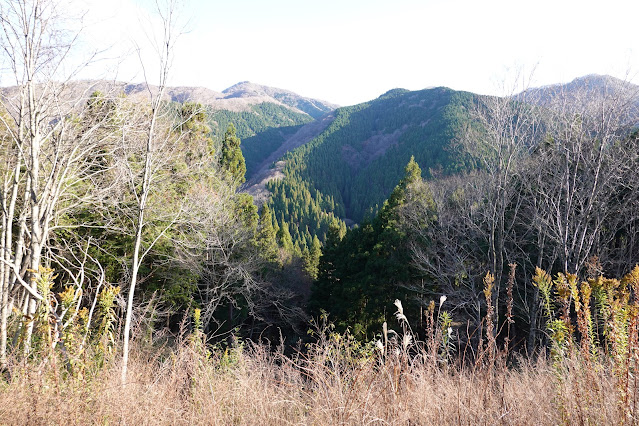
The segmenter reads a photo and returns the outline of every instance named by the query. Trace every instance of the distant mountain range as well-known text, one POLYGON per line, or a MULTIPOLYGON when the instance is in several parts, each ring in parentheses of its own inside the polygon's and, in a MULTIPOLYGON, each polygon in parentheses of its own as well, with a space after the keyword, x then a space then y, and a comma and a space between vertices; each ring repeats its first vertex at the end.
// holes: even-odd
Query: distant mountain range
MULTIPOLYGON (((305 211, 310 211, 308 200, 331 200, 330 204, 324 203, 321 215, 333 215, 351 223, 358 223, 367 217, 372 217, 402 177, 404 168, 412 155, 421 167, 425 178, 431 179, 456 173, 474 167, 472 159, 465 157, 456 147, 456 140, 472 122, 469 112, 474 99, 479 95, 440 87, 416 91, 394 89, 371 101, 353 106, 339 108, 317 121, 293 128, 289 136, 262 151, 262 162, 251 170, 247 191, 257 197, 258 201, 267 201, 272 193, 276 197, 269 202, 276 216, 289 223, 293 234, 297 231, 301 237, 306 231, 294 228, 294 223, 308 223, 305 211)), ((564 84, 531 89, 520 96, 539 105, 550 106, 551 101, 561 94, 569 102, 592 93, 620 94, 639 91, 639 87, 608 76, 589 75, 564 84)), ((245 149, 253 149, 250 138, 245 149)), ((277 131, 282 135, 284 128, 277 131)))
MULTIPOLYGON (((301 96, 290 91, 242 81, 220 92, 200 87, 169 87, 166 92, 166 99, 177 102, 194 101, 207 106, 214 138, 219 140, 230 123, 235 125, 247 163, 247 183, 245 189, 256 197, 259 203, 267 202, 271 193, 268 189, 269 182, 278 179, 286 185, 305 188, 310 197, 331 198, 331 205, 325 213, 358 222, 378 208, 402 176, 403 168, 411 156, 415 156, 426 177, 432 178, 444 174, 454 173, 469 166, 455 151, 454 141, 470 120, 468 111, 475 94, 440 87, 416 91, 394 89, 369 102, 342 108, 329 102, 301 96)), ((547 105, 559 94, 576 97, 585 90, 613 93, 621 91, 639 91, 639 87, 609 76, 589 75, 568 83, 530 89, 518 96, 540 105, 547 105)), ((100 81, 80 81, 68 84, 69 99, 86 99, 94 90, 125 94, 134 99, 149 98, 147 85, 100 81)), ((13 88, 3 88, 0 95, 10 98, 13 88)), ((276 215, 287 216, 275 209, 276 215)))
MULTIPOLYGON (((617 78, 613 76, 593 74, 577 78, 568 83, 562 84, 555 84, 526 90, 518 96, 528 102, 536 104, 549 106, 554 99, 573 102, 579 101, 578 97, 585 96, 592 96, 593 94, 615 96, 621 94, 628 96, 639 93, 639 86, 617 78)), ((639 108, 639 99, 635 102, 639 108)))
POLYGON ((219 100, 229 101, 243 99, 252 102, 256 100, 279 103, 305 113, 314 118, 318 118, 340 106, 324 101, 301 96, 293 92, 287 90, 279 89, 247 82, 241 82, 223 91, 224 98, 219 100))
MULTIPOLYGON (((167 100, 178 102, 192 101, 207 105, 213 110, 227 110, 236 112, 249 111, 254 104, 268 103, 284 106, 302 114, 306 114, 313 118, 317 118, 326 113, 335 109, 338 105, 321 100, 304 97, 287 90, 279 89, 247 82, 241 82, 220 92, 202 87, 167 87, 165 96, 167 100)), ((123 93, 134 99, 141 99, 148 98, 150 92, 156 95, 158 90, 157 86, 148 86, 143 83, 132 84, 114 81, 98 80, 83 80, 66 83, 63 97, 71 102, 86 100, 91 93, 97 90, 107 93, 119 94, 123 93)), ((16 92, 13 86, 0 89, 1 96, 9 97, 16 92)))

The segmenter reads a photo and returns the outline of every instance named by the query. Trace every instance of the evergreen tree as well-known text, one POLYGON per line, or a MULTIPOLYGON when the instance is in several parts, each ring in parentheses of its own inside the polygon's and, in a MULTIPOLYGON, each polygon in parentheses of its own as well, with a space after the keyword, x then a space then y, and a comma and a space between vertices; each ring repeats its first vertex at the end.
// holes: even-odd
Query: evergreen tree
POLYGON ((236 135, 236 130, 232 122, 228 127, 223 139, 219 162, 222 167, 229 172, 232 178, 241 184, 245 182, 246 164, 240 146, 241 141, 236 135))
POLYGON ((272 213, 269 207, 265 205, 262 209, 259 221, 256 239, 259 250, 264 259, 269 262, 277 262, 278 258, 277 232, 273 225, 272 213))
POLYGON ((235 210, 236 216, 246 228, 253 230, 257 227, 259 217, 257 212, 257 208, 254 203, 252 196, 246 193, 237 193, 235 199, 235 210))
POLYGON ((411 265, 411 261, 408 236, 403 227, 401 211, 416 196, 425 197, 429 195, 427 188, 422 187, 421 170, 412 157, 405 169, 405 174, 393 191, 374 220, 348 231, 342 237, 339 224, 335 221, 331 224, 323 254, 320 258, 317 281, 314 286, 310 306, 316 315, 320 309, 328 310, 337 325, 343 329, 350 327, 354 333, 369 338, 379 331, 383 321, 387 321, 395 299, 402 300, 406 309, 411 309, 410 286, 411 282, 423 278, 411 265))
POLYGON ((294 250, 294 246, 292 238, 289 230, 289 226, 287 222, 283 221, 281 225, 277 235, 280 246, 289 254, 293 254, 294 250))
POLYGON ((305 265, 305 269, 309 276, 314 279, 318 279, 318 271, 319 261, 322 253, 321 250, 321 244, 317 236, 315 235, 312 240, 312 245, 311 243, 310 249, 303 253, 303 257, 305 265))
POLYGON ((405 171, 404 176, 400 181, 384 204, 379 214, 379 218, 383 223, 383 227, 397 226, 399 209, 405 202, 409 185, 414 184, 422 180, 420 167, 416 162, 413 155, 404 170, 405 171))

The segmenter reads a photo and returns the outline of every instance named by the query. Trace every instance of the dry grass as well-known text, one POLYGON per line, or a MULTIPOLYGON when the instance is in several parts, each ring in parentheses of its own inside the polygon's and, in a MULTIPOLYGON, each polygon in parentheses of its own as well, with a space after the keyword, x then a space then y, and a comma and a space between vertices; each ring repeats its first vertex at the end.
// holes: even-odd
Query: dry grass
MULTIPOLYGON (((450 315, 430 302, 427 313, 426 342, 416 341, 399 300, 395 302, 399 334, 383 323, 381 340, 362 344, 347 335, 334 334, 327 321, 313 331, 317 341, 290 357, 262 345, 245 343, 234 349, 209 349, 203 342, 198 309, 194 313, 195 334, 180 339, 169 347, 148 340, 153 333, 140 330, 130 358, 128 383, 121 385, 118 348, 102 342, 111 335, 107 326, 90 346, 71 355, 69 372, 60 354, 50 343, 38 346, 47 350, 24 361, 10 364, 11 379, 0 379, 0 424, 226 424, 305 424, 322 425, 373 424, 431 425, 436 424, 505 424, 528 425, 583 424, 639 424, 637 372, 639 368, 639 266, 621 280, 590 277, 579 286, 575 275, 558 274, 555 280, 540 269, 533 279, 541 293, 547 318, 549 354, 534 361, 509 354, 507 342, 501 351, 492 332, 492 278, 488 273, 485 282, 487 336, 483 338, 473 362, 460 363, 451 339, 450 315), (570 306, 575 305, 577 328, 573 324, 570 306)), ((67 343, 73 346, 73 333, 68 332, 67 343)))
POLYGON ((546 424, 575 423, 604 424, 632 422, 619 407, 617 381, 608 368, 580 368, 578 360, 567 360, 560 366, 543 360, 536 363, 524 362, 518 368, 434 367, 422 353, 391 355, 383 362, 379 353, 369 352, 343 336, 332 336, 312 345, 304 356, 289 357, 267 351, 264 346, 251 346, 247 349, 208 352, 188 339, 160 358, 158 351, 137 348, 130 366, 130 382, 124 387, 120 386, 118 361, 111 361, 91 375, 86 370, 82 377, 72 376, 45 362, 14 368, 13 380, 0 384, 0 424, 262 424, 399 424, 408 425, 453 424, 546 424))

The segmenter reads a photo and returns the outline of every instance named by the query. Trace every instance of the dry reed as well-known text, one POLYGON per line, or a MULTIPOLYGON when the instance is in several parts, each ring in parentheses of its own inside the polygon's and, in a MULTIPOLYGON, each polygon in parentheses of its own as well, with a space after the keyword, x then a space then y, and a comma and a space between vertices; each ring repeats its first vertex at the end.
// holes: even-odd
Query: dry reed
POLYGON ((131 360, 130 381, 123 389, 119 381, 119 362, 113 358, 91 376, 75 377, 46 362, 15 366, 12 380, 0 384, 0 424, 245 424, 496 424, 621 423, 625 415, 618 407, 616 378, 611 367, 585 372, 578 358, 562 360, 561 369, 542 358, 537 362, 521 361, 517 368, 497 367, 492 381, 480 370, 462 367, 435 368, 428 360, 429 352, 415 353, 408 360, 391 347, 385 360, 378 354, 342 335, 329 335, 323 337, 304 354, 291 357, 269 351, 263 345, 246 345, 242 348, 209 352, 187 339, 170 351, 156 352, 147 348, 137 348, 131 360))
MULTIPOLYGON (((372 424, 424 425, 439 424, 514 424, 518 425, 585 424, 637 424, 637 387, 636 372, 639 367, 639 267, 621 280, 590 278, 579 286, 575 275, 559 274, 555 280, 539 269, 532 281, 539 287, 548 327, 550 355, 541 354, 534 360, 507 353, 508 340, 499 354, 492 319, 492 277, 487 274, 485 292, 487 309, 485 340, 474 362, 461 362, 462 355, 454 353, 450 314, 441 308, 447 297, 441 296, 438 309, 432 301, 426 313, 426 342, 417 341, 399 300, 395 302, 397 332, 385 322, 379 341, 365 343, 355 340, 351 335, 334 333, 330 325, 318 326, 314 334, 316 341, 291 356, 263 345, 244 342, 233 348, 209 348, 199 327, 199 311, 195 312, 195 332, 168 345, 141 332, 131 354, 128 384, 121 386, 118 348, 100 343, 88 347, 68 362, 60 351, 43 350, 28 360, 11 359, 11 377, 0 378, 0 424, 174 424, 258 424, 262 425, 301 424, 325 425, 372 424), (594 326, 602 326, 603 333, 598 334, 594 326)), ((513 315, 508 301, 506 321, 513 315)))

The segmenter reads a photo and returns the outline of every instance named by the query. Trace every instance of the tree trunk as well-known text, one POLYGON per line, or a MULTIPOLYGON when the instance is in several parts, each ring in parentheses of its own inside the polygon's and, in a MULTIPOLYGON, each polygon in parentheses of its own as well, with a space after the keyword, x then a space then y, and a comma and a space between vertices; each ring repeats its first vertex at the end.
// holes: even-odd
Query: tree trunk
MULTIPOLYGON (((145 161, 142 188, 138 209, 138 215, 136 227, 136 233, 132 263, 131 278, 127 303, 127 308, 124 329, 123 358, 121 377, 122 385, 126 384, 129 355, 129 346, 133 304, 138 272, 141 261, 140 251, 142 240, 142 235, 145 222, 145 210, 150 189, 151 177, 151 164, 153 152, 152 151, 157 109, 153 108, 152 113, 145 153, 145 161)), ((161 91, 159 96, 163 95, 161 91)))

